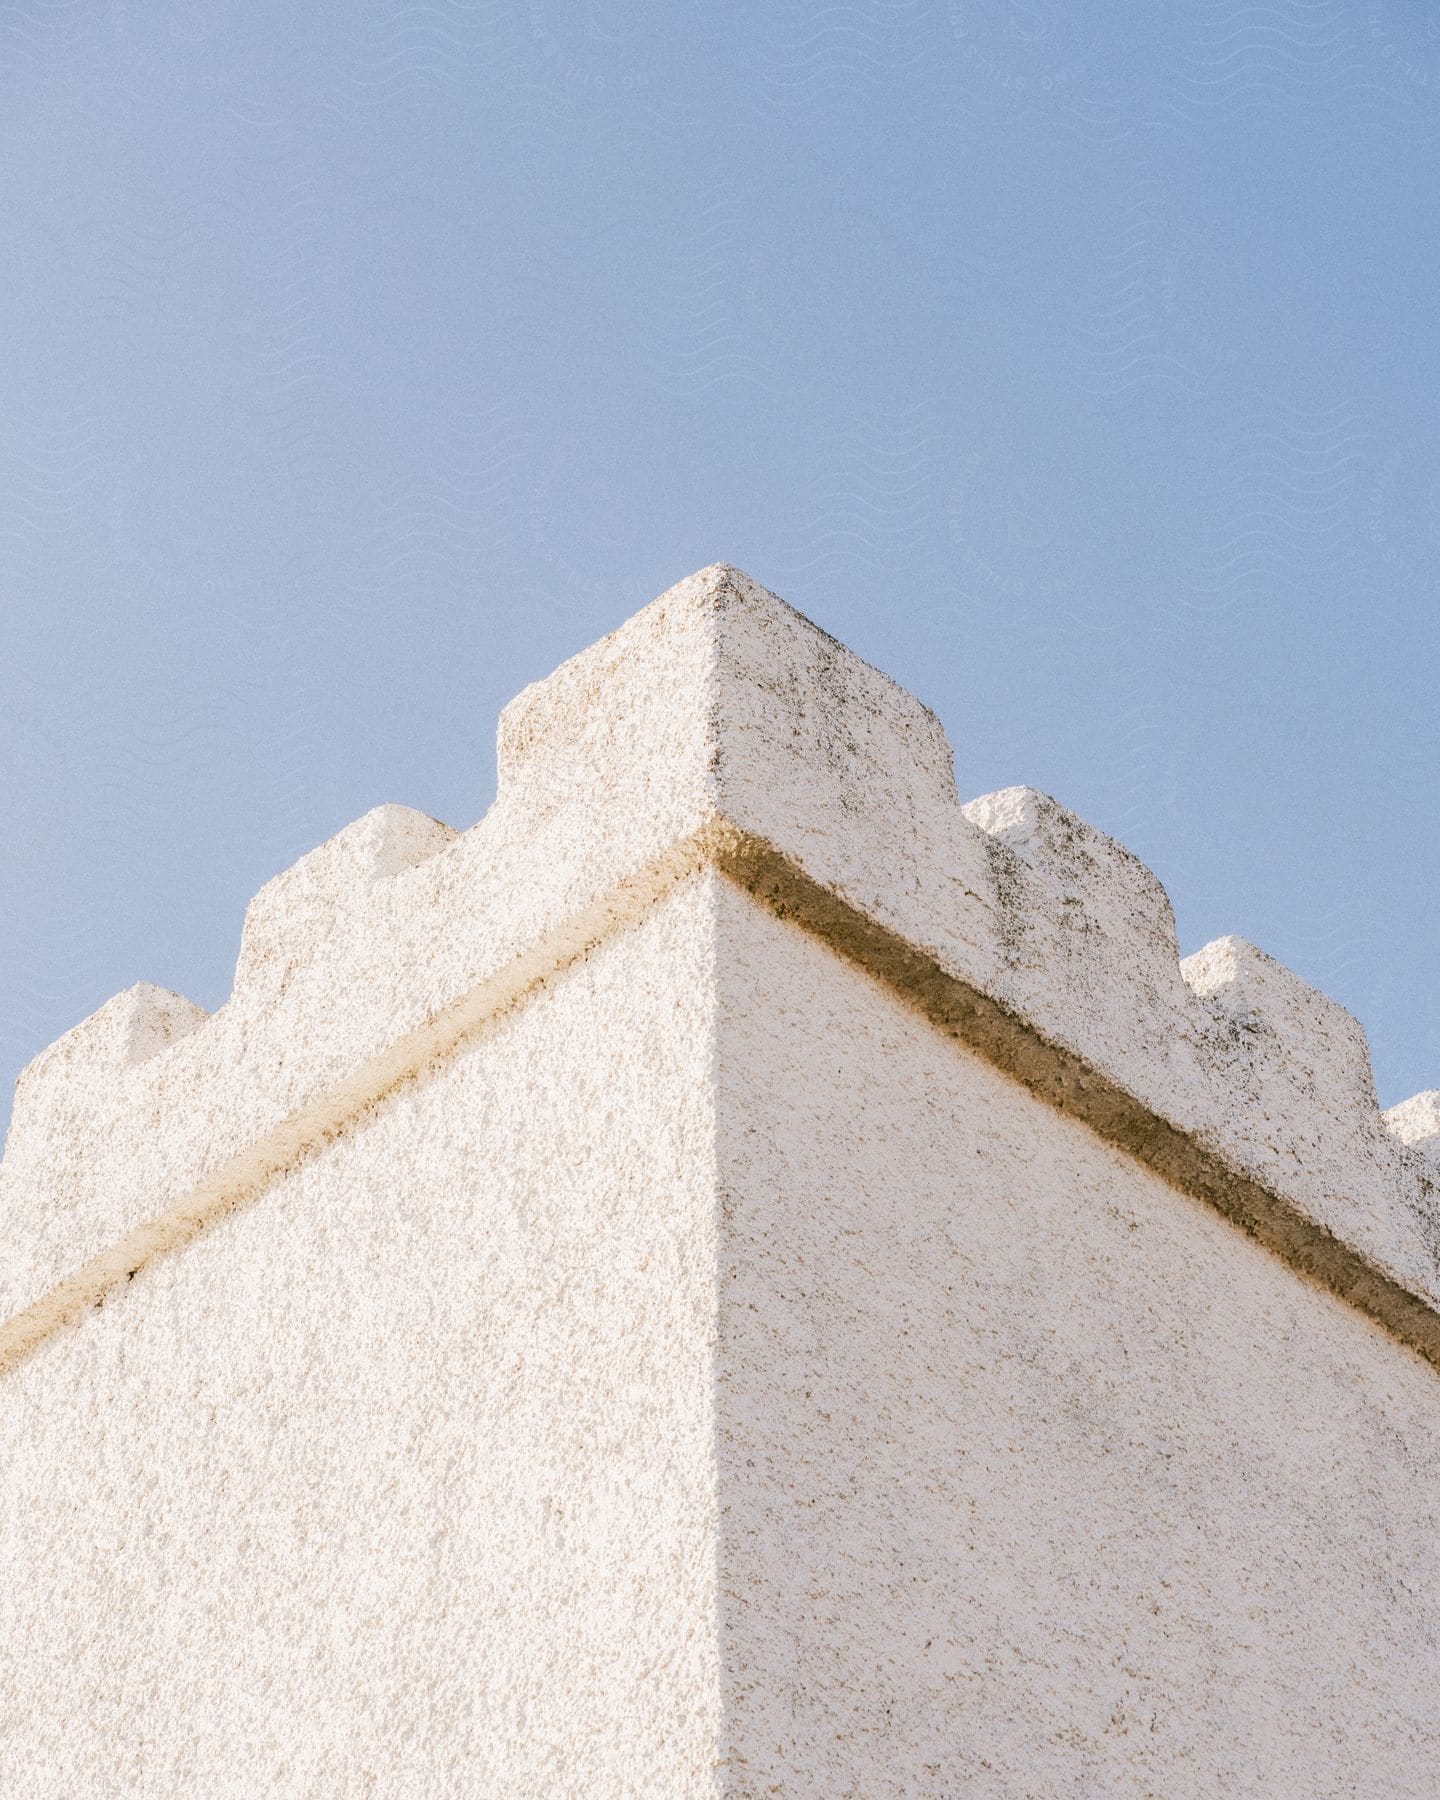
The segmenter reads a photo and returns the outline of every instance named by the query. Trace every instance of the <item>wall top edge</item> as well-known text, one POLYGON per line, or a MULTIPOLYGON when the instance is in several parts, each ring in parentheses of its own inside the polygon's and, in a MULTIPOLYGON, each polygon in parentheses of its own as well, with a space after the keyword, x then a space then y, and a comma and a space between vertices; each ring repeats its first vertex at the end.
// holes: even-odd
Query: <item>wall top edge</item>
POLYGON ((22 1073, 0 1178, 0 1219, 8 1254, 0 1288, 0 1318, 35 1304, 53 1285, 370 1065, 582 917, 602 919, 610 896, 721 821, 747 841, 765 845, 813 884, 1075 1057, 1160 1120, 1272 1193, 1432 1310, 1440 1309, 1440 1094, 1430 1092, 1379 1112, 1363 1029, 1342 1007, 1240 938, 1222 938, 1181 961, 1165 889, 1140 859, 1045 795, 1022 787, 960 803, 946 734, 930 709, 736 568, 718 563, 681 581, 619 628, 511 700, 498 723, 498 797, 481 822, 461 833, 402 806, 377 807, 268 883, 247 908, 231 995, 214 1014, 144 982, 124 991, 39 1054, 22 1073))

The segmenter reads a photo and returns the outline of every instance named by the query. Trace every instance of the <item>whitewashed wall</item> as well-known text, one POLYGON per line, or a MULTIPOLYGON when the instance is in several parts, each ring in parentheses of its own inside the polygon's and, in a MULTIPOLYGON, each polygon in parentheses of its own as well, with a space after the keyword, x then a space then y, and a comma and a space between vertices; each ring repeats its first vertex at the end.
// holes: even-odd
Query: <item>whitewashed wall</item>
POLYGON ((1237 1229, 938 1033, 894 994, 730 889, 721 895, 718 1160, 725 1202, 719 1403, 724 1730, 736 1792, 829 1795, 1427 1795, 1440 1786, 1440 1379, 1432 1367, 1237 1229))
POLYGON ((1379 1115, 1361 1028, 1329 1000, 1233 938, 1180 963, 1168 901, 1149 870, 1049 799, 1018 789, 960 806, 939 725, 919 704, 733 570, 704 570, 507 709, 497 807, 467 834, 383 807, 274 881, 249 908, 233 998, 211 1019, 179 997, 132 989, 40 1056, 23 1078, 0 1184, 7 1321, 0 1322, 0 1791, 3 1795, 1432 1794, 1440 1784, 1440 1230, 1437 1096, 1379 1115))
POLYGON ((51 1338, 5 1382, 0 1789, 9 1796, 688 1794, 713 1761, 718 1709, 710 1363, 714 1262, 709 936, 695 921, 703 897, 692 887, 490 1027, 461 1052, 172 1257, 150 1264, 78 1329, 51 1338))

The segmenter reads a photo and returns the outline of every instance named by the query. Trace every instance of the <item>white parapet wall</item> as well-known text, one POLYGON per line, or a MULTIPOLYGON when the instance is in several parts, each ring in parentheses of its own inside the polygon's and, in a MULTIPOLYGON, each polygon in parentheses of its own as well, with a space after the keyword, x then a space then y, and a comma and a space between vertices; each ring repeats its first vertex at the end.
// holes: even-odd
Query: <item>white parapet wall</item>
POLYGON ((1240 939, 1179 959, 1169 901, 1142 863, 1045 796, 1019 788, 960 804, 944 733, 926 708, 737 571, 716 566, 690 578, 505 709, 496 805, 467 833, 382 806, 269 884, 248 908, 232 996, 214 1016, 155 988, 129 989, 40 1055, 22 1076, 0 1181, 0 1414, 5 1426, 0 1590, 0 1795, 1427 1795, 1440 1786, 1440 1100, 1427 1093, 1381 1116, 1358 1023, 1240 939))

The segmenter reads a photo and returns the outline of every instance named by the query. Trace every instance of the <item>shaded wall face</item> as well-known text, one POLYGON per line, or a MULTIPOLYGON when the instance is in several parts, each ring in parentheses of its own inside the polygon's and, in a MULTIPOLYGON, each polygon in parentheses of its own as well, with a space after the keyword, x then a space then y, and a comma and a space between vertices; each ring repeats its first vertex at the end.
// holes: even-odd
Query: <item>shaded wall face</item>
POLYGON ((929 1793, 1430 1793, 1440 1757, 1440 1376, 1362 1316, 954 1044, 805 935, 727 887, 718 900, 717 1148, 724 1216, 717 1410, 726 1753, 736 1791, 875 1795, 929 1793))
POLYGON ((708 883, 693 883, 179 1254, 161 1260, 0 1383, 6 1513, 0 1550, 0 1791, 7 1795, 492 1795, 708 1791, 716 1730, 712 1420, 709 1383, 714 1281, 708 883))

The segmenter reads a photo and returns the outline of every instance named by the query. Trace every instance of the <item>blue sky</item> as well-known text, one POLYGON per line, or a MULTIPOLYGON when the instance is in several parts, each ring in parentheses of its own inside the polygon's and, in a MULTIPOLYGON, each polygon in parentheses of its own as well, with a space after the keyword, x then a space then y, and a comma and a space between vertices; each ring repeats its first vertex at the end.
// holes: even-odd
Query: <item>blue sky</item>
POLYGON ((117 990, 145 977, 215 1007, 227 993, 245 901, 270 875, 382 799, 468 826, 491 799, 495 715, 509 696, 698 565, 735 561, 932 703, 951 732, 962 797, 1023 781, 1046 789, 1145 857, 1171 892, 1184 951, 1232 930, 1251 938, 1346 1003, 1368 1028, 1383 1103, 1440 1083, 1440 778, 1440 387, 1434 374, 1440 263, 1440 9, 1406 0, 1099 6, 868 3, 850 6, 360 4, 197 8, 164 0, 23 0, 0 11, 0 744, 5 857, 0 874, 0 1079, 117 990))

